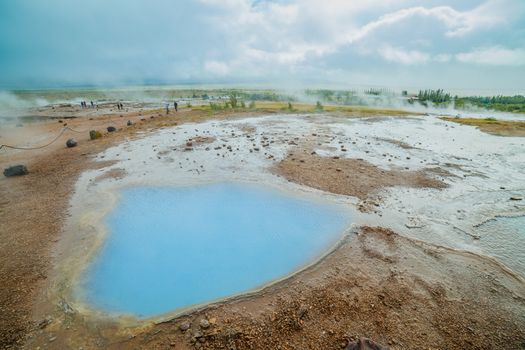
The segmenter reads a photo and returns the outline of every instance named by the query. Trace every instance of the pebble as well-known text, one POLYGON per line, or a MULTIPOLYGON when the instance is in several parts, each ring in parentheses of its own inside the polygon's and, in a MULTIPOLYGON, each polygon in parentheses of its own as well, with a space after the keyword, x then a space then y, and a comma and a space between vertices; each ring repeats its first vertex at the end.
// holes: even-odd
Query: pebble
POLYGON ((187 331, 190 327, 190 323, 186 321, 182 323, 179 326, 179 330, 181 330, 183 332, 187 331))
POLYGON ((199 324, 202 329, 206 329, 210 327, 210 324, 208 320, 206 319, 201 319, 199 323, 199 324))

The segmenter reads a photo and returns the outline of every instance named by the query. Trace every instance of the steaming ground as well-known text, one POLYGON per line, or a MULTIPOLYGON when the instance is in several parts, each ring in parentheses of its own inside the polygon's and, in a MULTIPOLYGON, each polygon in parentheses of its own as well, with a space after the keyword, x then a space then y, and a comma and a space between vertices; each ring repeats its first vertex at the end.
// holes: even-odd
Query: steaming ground
MULTIPOLYGON (((128 175, 117 182, 119 186, 141 184, 176 185, 235 180, 258 182, 281 183, 285 180, 272 174, 270 169, 290 155, 315 154, 324 158, 362 159, 382 170, 424 171, 428 172, 430 177, 443 182, 448 187, 428 184, 422 188, 376 184, 373 190, 360 196, 360 203, 374 202, 373 219, 362 219, 367 223, 390 228, 401 234, 438 245, 467 250, 491 256, 492 252, 483 250, 477 242, 483 239, 477 231, 477 225, 498 215, 525 215, 525 202, 510 199, 525 196, 525 158, 525 141, 521 138, 504 138, 485 134, 473 128, 442 121, 434 117, 349 119, 320 115, 278 115, 227 122, 212 121, 163 129, 151 136, 135 141, 126 142, 103 153, 98 159, 117 162, 114 166, 128 175), (204 137, 208 138, 206 143, 191 142, 204 137), (432 190, 424 187, 439 187, 432 190)), ((89 184, 105 170, 82 176, 77 194, 96 199, 97 184, 89 184), (83 193, 83 189, 90 189, 88 194, 83 193)), ((516 260, 525 262, 525 254, 515 240, 501 242, 516 260)), ((297 166, 305 165, 304 173, 316 160, 307 157, 296 161, 297 166)), ((353 176, 351 172, 342 172, 334 179, 344 183, 351 181, 346 176, 353 176)), ((518 272, 525 276, 525 265, 518 272)), ((316 169, 322 173, 331 169, 316 169)))
MULTIPOLYGON (((357 336, 370 336, 394 349, 445 348, 517 348, 525 338, 523 315, 525 311, 524 254, 519 236, 502 236, 497 245, 484 243, 491 230, 479 229, 481 223, 498 216, 525 216, 525 179, 524 138, 491 136, 469 126, 448 122, 433 116, 352 118, 339 114, 296 114, 252 115, 229 113, 212 116, 203 111, 187 111, 168 117, 158 117, 158 112, 134 111, 123 118, 113 115, 70 121, 74 127, 88 128, 90 123, 116 123, 123 130, 96 141, 82 141, 78 148, 67 150, 60 146, 38 157, 49 157, 49 164, 40 164, 28 178, 2 180, 2 187, 11 186, 3 206, 20 199, 12 191, 30 181, 25 191, 34 191, 50 182, 33 182, 37 175, 54 182, 64 193, 35 214, 47 214, 59 221, 60 205, 70 204, 68 219, 46 230, 50 241, 60 238, 59 245, 48 243, 57 253, 47 283, 32 284, 38 307, 31 307, 33 300, 3 302, 11 308, 26 304, 26 310, 36 310, 25 343, 27 347, 68 348, 235 348, 239 349, 292 348, 340 349, 357 336), (135 320, 107 320, 76 297, 74 291, 77 274, 104 238, 101 218, 113 205, 120 187, 139 185, 191 185, 221 181, 261 183, 305 196, 319 196, 345 205, 356 214, 352 233, 327 259, 295 276, 244 299, 222 303, 166 323, 142 325, 135 320), (52 172, 52 160, 59 161, 65 173, 52 172), (201 328, 201 319, 207 319, 210 326, 201 328), (126 128, 127 118, 137 123, 126 128), (370 181, 351 181, 360 177, 370 181), (71 198, 65 193, 74 188, 71 198), (64 227, 59 237, 57 227, 64 227)), ((10 230, 1 233, 7 239, 39 231, 30 225, 22 232, 13 220, 26 205, 20 200, 17 212, 6 210, 10 230)), ((3 256, 23 260, 6 246, 2 246, 3 256)), ((32 272, 50 264, 44 253, 32 272)), ((39 222, 27 207, 24 220, 39 222)), ((9 281, 5 265, 2 277, 9 281)), ((19 152, 12 159, 25 159, 19 152)))

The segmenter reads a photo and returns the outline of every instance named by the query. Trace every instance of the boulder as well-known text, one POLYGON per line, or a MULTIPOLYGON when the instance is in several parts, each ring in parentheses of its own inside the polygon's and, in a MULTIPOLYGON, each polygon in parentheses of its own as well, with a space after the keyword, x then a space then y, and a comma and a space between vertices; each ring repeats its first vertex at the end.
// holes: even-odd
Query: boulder
POLYGON ((107 127, 107 131, 110 132, 115 132, 116 130, 116 128, 112 126, 108 126, 110 127, 107 127))
POLYGON ((19 176, 28 174, 28 171, 25 165, 14 165, 16 166, 12 166, 5 169, 4 170, 3 174, 7 177, 19 176))
POLYGON ((69 149, 70 148, 77 146, 77 141, 73 138, 71 138, 66 141, 66 145, 69 149))
POLYGON ((91 141, 92 140, 94 140, 102 137, 102 135, 99 131, 93 130, 92 129, 89 133, 91 141))

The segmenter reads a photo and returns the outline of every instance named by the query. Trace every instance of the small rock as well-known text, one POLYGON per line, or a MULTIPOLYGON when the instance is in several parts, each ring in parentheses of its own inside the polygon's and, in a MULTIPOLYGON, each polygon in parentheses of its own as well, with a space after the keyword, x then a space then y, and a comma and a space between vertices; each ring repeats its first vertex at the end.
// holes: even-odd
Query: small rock
POLYGON ((91 141, 92 140, 94 140, 99 138, 103 136, 102 135, 99 131, 93 130, 91 130, 89 133, 91 141))
POLYGON ((129 126, 133 125, 133 122, 130 120, 127 121, 127 126, 129 126))
POLYGON ((66 141, 66 145, 69 149, 70 148, 77 146, 77 141, 73 138, 71 138, 66 141))
POLYGON ((183 332, 187 331, 190 327, 190 323, 187 321, 184 322, 179 325, 179 330, 181 330, 183 332))
POLYGON ((116 130, 116 128, 112 126, 108 126, 110 127, 107 127, 107 131, 110 132, 115 132, 116 130))
POLYGON ((47 317, 39 322, 38 325, 39 328, 42 329, 46 328, 52 321, 52 319, 51 317, 47 317))
POLYGON ((206 329, 210 327, 210 324, 208 320, 206 319, 201 319, 199 323, 199 324, 202 329, 206 329))
POLYGON ((193 333, 193 337, 194 339, 198 339, 202 337, 203 335, 203 333, 201 331, 197 330, 196 329, 193 333))
POLYGON ((189 141, 187 142, 186 143, 187 148, 188 147, 192 147, 192 143, 193 142, 189 141))
POLYGON ((19 176, 28 174, 28 171, 26 166, 24 165, 16 165, 6 168, 3 172, 4 176, 8 177, 19 176))

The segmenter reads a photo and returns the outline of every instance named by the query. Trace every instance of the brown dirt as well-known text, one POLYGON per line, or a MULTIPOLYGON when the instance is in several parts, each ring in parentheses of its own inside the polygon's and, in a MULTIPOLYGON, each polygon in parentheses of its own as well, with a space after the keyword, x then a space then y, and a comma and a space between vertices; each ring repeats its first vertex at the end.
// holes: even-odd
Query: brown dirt
POLYGON ((465 125, 476 126, 480 130, 487 133, 499 136, 525 137, 525 121, 494 120, 489 118, 485 119, 471 118, 459 118, 443 117, 440 119, 444 120, 465 125))
POLYGON ((107 179, 119 179, 123 178, 127 174, 125 170, 120 168, 115 168, 107 171, 100 175, 95 178, 95 181, 101 181, 107 179))
POLYGON ((188 140, 189 141, 193 142, 195 144, 204 144, 213 143, 216 139, 215 137, 205 136, 198 136, 188 140))
MULTIPOLYGON (((275 166, 275 172, 294 182, 329 192, 357 197, 363 200, 372 194, 385 187, 400 186, 419 188, 443 188, 447 186, 444 182, 436 178, 436 169, 427 169, 415 171, 401 170, 388 170, 382 169, 364 160, 333 157, 322 157, 312 152, 304 151, 290 154, 275 166)), ((448 174, 441 170, 441 175, 448 174)))
MULTIPOLYGON (((33 313, 35 302, 42 298, 52 259, 52 253, 58 239, 75 181, 83 170, 112 164, 92 162, 90 155, 98 153, 113 144, 136 137, 136 131, 151 130, 188 121, 207 120, 211 114, 200 111, 186 111, 166 117, 159 117, 157 111, 146 114, 130 114, 121 120, 102 116, 92 121, 76 119, 69 122, 73 127, 91 129, 93 123, 116 125, 119 130, 94 141, 87 141, 87 134, 79 135, 79 147, 65 149, 66 134, 55 144, 41 151, 15 152, 0 160, 0 165, 22 162, 28 166, 30 174, 22 177, 0 179, 0 276, 2 283, 0 294, 0 348, 30 348, 67 349, 72 348, 97 349, 193 349, 340 349, 350 340, 365 336, 396 349, 494 349, 516 349, 523 345, 525 334, 524 284, 493 263, 470 254, 462 254, 411 241, 384 229, 366 227, 356 239, 348 239, 333 253, 321 262, 287 280, 266 288, 259 294, 227 303, 220 303, 171 322, 125 329, 112 321, 100 322, 76 313, 55 308, 48 319, 33 313), (202 318, 207 318, 211 325, 208 329, 199 329, 198 324, 202 318), (178 326, 185 321, 191 322, 191 329, 182 333, 178 326), (137 123, 129 128, 125 126, 128 118, 137 123)), ((370 166, 357 160, 349 166, 348 171, 370 166)), ((54 131, 53 124, 34 126, 35 130, 54 131)), ((324 169, 331 176, 344 171, 324 169)), ((362 193, 373 191, 372 183, 362 193)))
POLYGON ((416 147, 414 147, 404 142, 398 140, 385 138, 377 138, 377 140, 378 140, 390 143, 399 147, 403 149, 419 149, 416 147))

